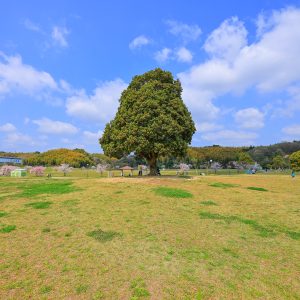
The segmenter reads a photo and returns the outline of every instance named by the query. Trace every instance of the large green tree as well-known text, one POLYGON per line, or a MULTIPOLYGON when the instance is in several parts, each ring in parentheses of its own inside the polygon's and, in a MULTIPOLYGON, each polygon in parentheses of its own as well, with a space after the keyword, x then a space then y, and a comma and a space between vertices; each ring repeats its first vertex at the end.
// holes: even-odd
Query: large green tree
POLYGON ((139 156, 146 159, 150 168, 150 175, 156 175, 156 165, 158 157, 163 156, 180 156, 184 155, 195 131, 195 126, 190 113, 184 103, 181 97, 182 89, 180 81, 174 79, 171 73, 159 68, 134 77, 126 90, 122 91, 118 110, 114 119, 106 125, 103 136, 99 141, 106 155, 119 158, 133 152, 139 156))
POLYGON ((300 171, 300 151, 299 151, 292 153, 289 158, 290 160, 291 165, 292 169, 294 169, 296 171, 300 171))

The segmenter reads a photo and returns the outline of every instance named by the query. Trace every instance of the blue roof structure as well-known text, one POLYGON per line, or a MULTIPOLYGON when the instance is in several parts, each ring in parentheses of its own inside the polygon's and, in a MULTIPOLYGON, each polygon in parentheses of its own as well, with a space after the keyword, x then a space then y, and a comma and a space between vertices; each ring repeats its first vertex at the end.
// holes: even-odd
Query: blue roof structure
POLYGON ((22 164, 22 160, 21 158, 11 157, 0 157, 0 164, 3 163, 3 164, 7 163, 18 164, 22 164))

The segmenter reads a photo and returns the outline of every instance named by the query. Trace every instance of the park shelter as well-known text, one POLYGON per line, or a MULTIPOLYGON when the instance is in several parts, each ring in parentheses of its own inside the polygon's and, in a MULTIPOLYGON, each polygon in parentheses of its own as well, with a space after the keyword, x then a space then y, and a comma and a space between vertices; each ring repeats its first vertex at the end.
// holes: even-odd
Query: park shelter
POLYGON ((27 174, 25 169, 16 169, 11 172, 11 177, 23 177, 27 175, 25 174, 27 174))
POLYGON ((121 172, 121 176, 124 176, 124 171, 130 171, 129 175, 132 176, 133 174, 133 168, 129 166, 125 166, 121 168, 120 167, 121 172))

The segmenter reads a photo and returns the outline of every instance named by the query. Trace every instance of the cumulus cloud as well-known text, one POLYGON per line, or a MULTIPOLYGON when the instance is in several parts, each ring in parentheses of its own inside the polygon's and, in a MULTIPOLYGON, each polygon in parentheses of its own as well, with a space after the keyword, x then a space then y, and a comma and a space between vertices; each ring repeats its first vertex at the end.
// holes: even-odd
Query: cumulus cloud
POLYGON ((83 138, 86 144, 99 144, 99 138, 102 136, 103 132, 101 131, 95 132, 87 131, 83 131, 83 138))
POLYGON ((298 29, 300 25, 300 9, 294 8, 288 8, 273 13, 269 18, 272 25, 264 29, 257 41, 251 44, 246 44, 246 32, 243 25, 237 18, 229 19, 224 22, 208 37, 204 47, 211 57, 205 62, 191 67, 188 71, 177 74, 183 85, 183 95, 184 99, 191 111, 197 116, 210 118, 217 117, 219 109, 215 106, 213 102, 216 98, 229 93, 241 94, 248 89, 253 88, 260 92, 279 92, 287 88, 292 84, 300 80, 300 62, 299 58, 300 48, 300 32, 298 29), (221 40, 217 40, 216 36, 221 36, 221 40), (229 38, 229 32, 233 35, 229 38), (208 108, 213 111, 209 113, 208 108), (228 40, 223 37, 228 36, 228 40), (226 55, 221 55, 223 51, 226 55))
POLYGON ((167 60, 171 58, 171 56, 172 50, 169 48, 164 48, 161 50, 156 52, 154 56, 155 60, 160 63, 166 62, 167 60))
POLYGON ((129 48, 133 50, 133 49, 140 48, 143 46, 148 45, 150 43, 150 39, 143 35, 140 35, 133 39, 129 45, 129 48))
POLYGON ((264 113, 255 108, 248 108, 237 111, 234 115, 235 120, 239 127, 246 129, 258 129, 264 127, 264 113))
POLYGON ((222 145, 246 145, 253 145, 255 142, 256 137, 257 139, 257 134, 252 132, 241 131, 227 130, 219 130, 221 131, 205 133, 201 136, 203 140, 215 143, 222 145))
POLYGON ((6 135, 6 137, 4 137, 3 142, 2 149, 5 151, 26 151, 26 149, 33 151, 33 146, 34 148, 43 146, 46 144, 45 141, 41 140, 38 138, 34 138, 26 134, 25 134, 18 132, 11 132, 6 135))
POLYGON ((183 47, 179 48, 176 52, 177 60, 180 62, 191 62, 193 58, 193 56, 191 52, 185 47, 183 47))
POLYGON ((62 47, 68 47, 67 36, 70 32, 66 27, 54 26, 52 29, 51 37, 53 41, 54 44, 59 46, 62 47))
POLYGON ((294 124, 296 125, 287 126, 289 127, 284 127, 282 130, 282 132, 289 136, 293 138, 297 138, 300 137, 300 124, 294 124))
POLYGON ((168 31, 172 34, 181 38, 184 42, 188 42, 193 41, 198 39, 202 32, 201 28, 197 25, 190 25, 180 22, 173 20, 167 20, 166 23, 169 28, 168 31))
POLYGON ((31 121, 35 124, 38 125, 38 131, 42 133, 49 134, 75 134, 80 130, 73 125, 69 123, 58 121, 54 121, 47 118, 43 118, 41 119, 31 121))
POLYGON ((102 122, 106 122, 110 120, 115 114, 119 105, 118 101, 120 97, 121 93, 128 85, 121 79, 115 79, 117 80, 103 82, 95 89, 91 95, 89 95, 83 90, 79 91, 75 94, 67 98, 66 109, 68 114, 85 120, 102 122))
POLYGON ((57 84, 53 78, 49 73, 42 71, 37 70, 31 66, 23 63, 21 56, 17 55, 13 56, 8 56, 0 52, 0 96, 14 91, 17 91, 34 96, 40 92, 46 92, 50 90, 57 90, 58 88, 57 84))
POLYGON ((223 126, 212 122, 204 122, 200 123, 197 123, 196 125, 196 129, 197 131, 202 133, 215 131, 223 128, 223 126))
POLYGON ((235 59, 243 47, 247 46, 247 31, 244 26, 242 22, 236 17, 231 18, 226 20, 216 29, 210 34, 205 43, 204 46, 205 51, 214 57, 219 58, 223 58, 227 60, 227 61, 231 61, 235 59))
POLYGON ((0 126, 0 132, 12 132, 16 130, 16 128, 13 124, 9 123, 7 123, 0 126))

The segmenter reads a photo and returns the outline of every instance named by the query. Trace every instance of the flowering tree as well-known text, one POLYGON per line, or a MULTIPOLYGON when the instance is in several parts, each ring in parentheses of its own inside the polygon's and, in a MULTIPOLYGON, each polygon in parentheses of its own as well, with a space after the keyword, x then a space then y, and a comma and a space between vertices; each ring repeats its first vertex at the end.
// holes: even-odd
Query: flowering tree
POLYGON ((10 176, 11 172, 17 168, 18 167, 13 166, 5 165, 1 167, 0 170, 0 176, 10 176))
POLYGON ((32 167, 30 170, 30 174, 33 174, 37 176, 42 176, 44 175, 45 167, 41 166, 35 166, 37 167, 32 167))
POLYGON ((185 164, 186 163, 182 163, 179 165, 180 171, 180 173, 184 174, 190 170, 190 169, 189 165, 185 164))
POLYGON ((96 171, 102 175, 104 171, 108 169, 109 168, 109 164, 101 163, 103 164, 99 163, 96 168, 96 171))
POLYGON ((65 177, 67 173, 71 172, 73 168, 68 165, 70 164, 61 164, 57 169, 58 171, 63 172, 63 173, 65 177))
POLYGON ((212 163, 211 164, 211 170, 212 168, 215 172, 216 173, 218 169, 221 169, 222 167, 222 165, 218 162, 214 162, 212 163))

